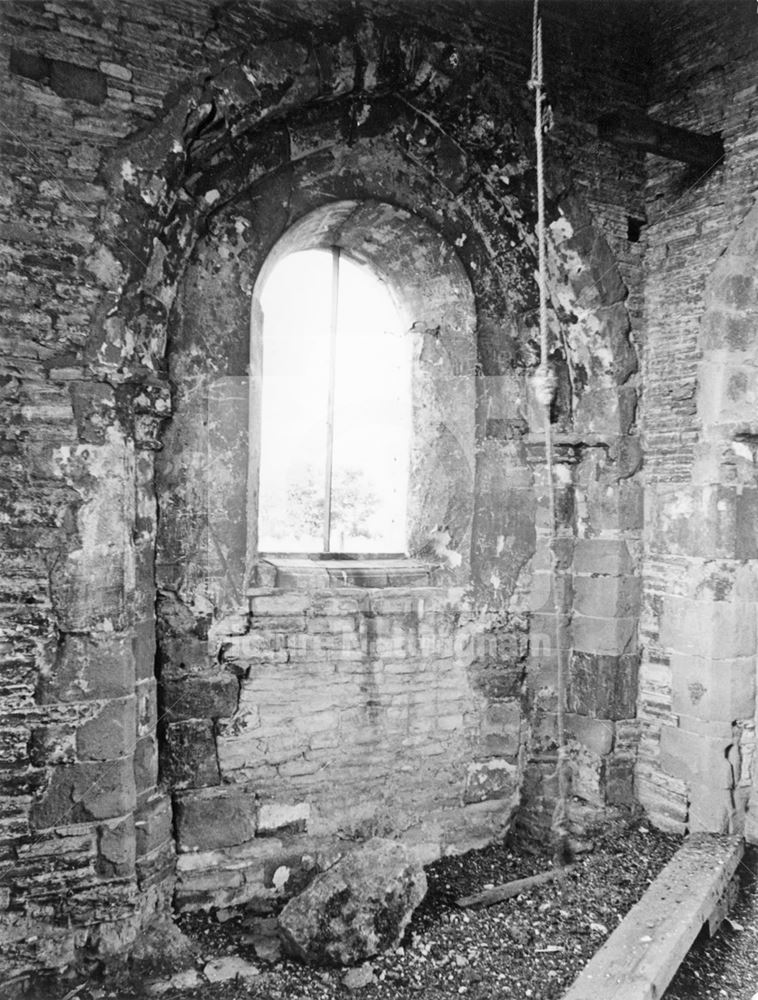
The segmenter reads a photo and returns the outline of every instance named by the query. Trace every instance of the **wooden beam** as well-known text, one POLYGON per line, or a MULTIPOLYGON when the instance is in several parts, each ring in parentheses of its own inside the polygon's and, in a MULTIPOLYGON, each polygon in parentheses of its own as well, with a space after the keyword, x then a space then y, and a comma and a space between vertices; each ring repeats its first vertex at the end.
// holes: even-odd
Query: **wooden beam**
POLYGON ((704 924, 723 915, 722 897, 726 893, 744 853, 744 844, 741 838, 696 833, 688 839, 590 961, 572 986, 564 995, 563 1000, 657 1000, 662 996, 704 924))
POLYGON ((706 135, 660 122, 636 111, 620 110, 611 112, 601 117, 598 122, 598 134, 601 139, 621 145, 629 146, 664 157, 680 161, 705 169, 715 166, 724 156, 723 142, 719 134, 706 135))
POLYGON ((528 877, 512 881, 472 895, 459 898, 456 902, 459 907, 464 908, 478 906, 489 906, 516 896, 529 889, 561 877, 573 869, 573 864, 564 867, 551 870, 528 877))

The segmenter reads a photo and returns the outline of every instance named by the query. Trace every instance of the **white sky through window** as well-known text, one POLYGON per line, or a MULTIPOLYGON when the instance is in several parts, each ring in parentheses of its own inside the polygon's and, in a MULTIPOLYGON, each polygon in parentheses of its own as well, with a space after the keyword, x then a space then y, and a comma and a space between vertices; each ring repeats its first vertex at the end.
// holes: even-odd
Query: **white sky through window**
MULTIPOLYGON (((367 267, 359 266, 341 253, 336 351, 332 489, 331 552, 404 552, 406 547, 406 512, 411 413, 410 388, 410 344, 386 287, 367 267)), ((259 517, 259 548, 271 552, 323 552, 323 510, 327 441, 332 254, 329 250, 308 250, 288 255, 273 268, 260 297, 264 315, 261 455, 259 517)))

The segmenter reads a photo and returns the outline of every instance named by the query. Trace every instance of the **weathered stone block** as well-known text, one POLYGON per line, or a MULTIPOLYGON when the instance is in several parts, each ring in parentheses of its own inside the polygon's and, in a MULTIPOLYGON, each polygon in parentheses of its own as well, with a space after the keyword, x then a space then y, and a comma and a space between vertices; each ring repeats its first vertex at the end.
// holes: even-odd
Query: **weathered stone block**
POLYGON ((693 787, 691 792, 688 825, 690 833, 706 832, 724 834, 731 832, 731 825, 733 821, 734 813, 731 793, 726 789, 704 785, 693 787))
POLYGON ((518 781, 518 770, 515 764, 501 758, 497 758, 486 761, 471 763, 467 770, 464 794, 464 802, 468 803, 479 802, 492 799, 506 798, 513 794, 517 787, 518 781))
POLYGON ((214 661, 207 639, 190 634, 182 637, 166 636, 161 638, 159 646, 159 654, 160 674, 161 678, 180 678, 188 674, 202 674, 208 671, 214 661))
POLYGON ((517 754, 520 743, 521 708, 517 701, 505 703, 497 703, 489 705, 484 712, 480 727, 480 735, 484 751, 493 756, 505 757, 517 754))
POLYGON ((468 673, 472 686, 479 691, 489 700, 515 698, 520 695, 522 683, 524 679, 524 671, 521 666, 517 666, 513 660, 500 663, 492 660, 487 659, 483 661, 476 660, 469 666, 468 673))
POLYGON ((571 794, 595 805, 604 805, 606 801, 606 760, 583 746, 573 748, 571 752, 571 794))
POLYGON ((752 717, 754 711, 756 692, 756 664, 754 656, 716 660, 694 655, 676 653, 671 656, 672 686, 672 709, 675 713, 707 720, 721 720, 729 722, 735 719, 752 717))
POLYGON ((195 719, 169 724, 166 729, 166 740, 162 760, 162 772, 165 780, 172 789, 218 785, 220 781, 213 722, 208 719, 195 719))
POLYGON ((616 386, 607 386, 599 385, 587 388, 578 399, 574 416, 574 425, 577 431, 588 434, 598 434, 607 437, 612 437, 625 430, 620 424, 619 403, 619 395, 616 386))
POLYGON ((219 718, 232 716, 237 708, 239 688, 239 683, 236 677, 227 671, 203 676, 194 675, 181 678, 167 678, 161 682, 162 700, 162 709, 168 721, 178 721, 191 718, 219 718))
POLYGON ((604 618, 575 614, 572 621, 573 648, 579 651, 593 652, 602 655, 618 656, 635 652, 637 641, 637 619, 632 617, 624 618, 604 618))
POLYGON ((124 877, 131 875, 135 871, 136 849, 136 835, 133 817, 129 816, 110 824, 103 824, 98 829, 98 858, 96 868, 98 874, 105 878, 124 877))
POLYGON ((736 499, 735 522, 735 552, 738 558, 745 559, 758 559, 758 490, 754 487, 745 487, 739 490, 736 499))
POLYGON ((257 804, 255 795, 245 786, 225 785, 181 793, 175 797, 175 822, 179 849, 184 852, 196 850, 207 851, 243 844, 255 837, 257 821, 257 804))
POLYGON ((136 708, 136 732, 138 737, 154 734, 158 723, 157 688, 157 683, 154 677, 136 682, 135 686, 136 708))
POLYGON ((307 593, 282 593, 269 596, 252 597, 251 602, 251 610, 254 617, 275 616, 273 617, 294 616, 304 614, 310 608, 311 598, 307 593))
POLYGON ((565 731, 567 736, 575 739, 588 749, 598 756, 604 756, 610 753, 614 745, 615 729, 615 724, 612 720, 591 718, 573 714, 567 714, 565 720, 565 731))
POLYGON ((573 583, 574 595, 574 610, 583 615, 599 618, 628 618, 637 616, 639 612, 641 589, 641 578, 636 576, 615 576, 611 577, 575 575, 573 583))
POLYGON ((38 800, 33 803, 30 812, 30 822, 33 828, 40 829, 97 819, 105 819, 122 816, 132 811, 136 803, 136 791, 131 757, 125 757, 117 760, 59 766, 54 769, 47 787, 38 800))
POLYGON ((310 817, 310 804, 305 802, 290 804, 271 802, 262 802, 258 808, 257 831, 258 836, 262 836, 275 834, 302 833, 306 831, 308 821, 310 817))
POLYGON ((620 531, 639 531, 644 526, 644 492, 640 482, 629 480, 622 480, 619 484, 618 526, 620 531))
POLYGON ((76 737, 77 753, 80 760, 111 760, 130 753, 134 745, 136 726, 135 705, 137 700, 132 696, 107 702, 94 717, 79 725, 76 737))
POLYGON ((723 741, 726 746, 735 740, 733 722, 729 720, 704 720, 695 716, 690 716, 682 714, 675 715, 675 721, 678 728, 684 731, 723 741))
POLYGON ((601 655, 596 653, 573 651, 568 670, 567 703, 570 711, 576 714, 616 720, 629 718, 635 714, 639 663, 639 655, 635 653, 618 656, 601 655))
POLYGON ((641 439, 635 435, 622 435, 617 438, 610 452, 611 456, 615 462, 618 477, 623 480, 632 476, 640 470, 643 462, 643 453, 641 439))
POLYGON ((633 574, 634 564, 625 541, 613 539, 585 538, 580 538, 576 540, 574 551, 573 569, 576 574, 601 574, 609 576, 621 576, 633 574))
POLYGON ((134 626, 133 652, 134 656, 136 679, 139 680, 155 677, 156 631, 155 619, 151 617, 136 622, 134 626))
POLYGON ((134 768, 135 784, 138 795, 156 786, 158 781, 158 769, 159 765, 157 739, 152 735, 148 735, 137 740, 134 746, 134 768))
POLYGON ((634 776, 636 760, 636 754, 625 751, 616 751, 611 754, 606 762, 606 800, 609 805, 623 806, 630 808, 634 806, 635 802, 634 776))
POLYGON ((660 766, 667 773, 686 781, 692 788, 727 789, 731 787, 732 779, 731 768, 725 756, 728 741, 721 739, 714 739, 664 724, 661 728, 660 747, 660 766))
POLYGON ((756 653, 756 606, 753 602, 699 601, 677 596, 664 595, 660 629, 661 643, 673 651, 708 658, 730 659, 751 656, 756 653))
POLYGON ((137 856, 141 857, 150 853, 173 838, 171 800, 166 794, 156 793, 145 800, 135 812, 135 824, 136 850, 137 856))
POLYGON ((132 694, 135 682, 135 665, 132 634, 96 633, 92 636, 62 635, 51 672, 40 679, 40 698, 45 703, 53 701, 76 702, 116 698, 132 694))

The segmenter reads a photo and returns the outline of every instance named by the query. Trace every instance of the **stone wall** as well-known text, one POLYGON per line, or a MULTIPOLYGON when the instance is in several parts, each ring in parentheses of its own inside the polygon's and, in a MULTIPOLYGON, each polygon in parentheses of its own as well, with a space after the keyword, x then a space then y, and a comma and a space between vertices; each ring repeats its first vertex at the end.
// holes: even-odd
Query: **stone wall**
MULTIPOLYGON (((465 849, 504 834, 517 801, 520 712, 517 703, 487 699, 471 668, 474 640, 462 619, 458 594, 424 585, 385 587, 340 584, 344 571, 334 567, 332 587, 304 590, 257 588, 250 592, 250 613, 215 622, 208 649, 182 631, 166 643, 162 677, 167 719, 164 776, 173 788, 178 849, 177 904, 182 908, 235 905, 253 900, 260 910, 291 894, 307 872, 328 865, 342 842, 383 834, 401 837, 428 860, 446 849, 465 849), (207 654, 219 646, 215 673, 210 672, 207 654)), ((364 583, 378 583, 394 570, 390 568, 357 571, 364 583)), ((408 566, 394 567, 400 579, 409 577, 408 566)))
POLYGON ((5 281, 3 500, 3 774, 0 917, 7 977, 124 951, 150 917, 171 907, 178 830, 179 903, 197 907, 297 887, 292 858, 326 857, 337 833, 408 835, 427 857, 450 846, 467 847, 505 828, 519 787, 524 834, 542 836, 554 807, 556 664, 562 655, 569 671, 577 830, 631 796, 639 514, 639 442, 635 427, 639 264, 627 222, 641 213, 643 162, 597 141, 594 122, 609 103, 644 104, 637 10, 600 22, 591 9, 555 4, 546 9, 546 52, 555 124, 549 140, 550 322, 560 386, 552 416, 560 447, 558 587, 550 589, 542 428, 528 379, 537 362, 534 268, 534 163, 528 90, 530 15, 519 6, 480 10, 468 4, 382 4, 375 18, 308 3, 130 3, 4 4, 2 228, 5 281), (251 356, 244 331, 256 276, 278 239, 309 212, 343 200, 393 206, 432 231, 466 281, 472 305, 470 354, 450 352, 429 314, 416 332, 432 360, 463 359, 467 435, 458 435, 463 461, 427 471, 437 490, 425 516, 450 515, 463 575, 394 590, 373 586, 351 594, 320 586, 303 596, 293 583, 247 598, 255 562, 246 391, 237 392, 251 356), (318 790, 302 746, 317 749, 323 718, 299 701, 324 662, 334 671, 333 704, 351 737, 318 790), (231 294, 202 330, 184 323, 188 303, 217 281, 231 294), (185 406, 193 397, 216 418, 215 438, 195 434, 185 406), (274 761, 284 719, 303 726, 292 760, 274 761), (218 488, 208 471, 222 444, 242 460, 218 488), (237 843, 219 842, 207 813, 227 816, 237 843), (410 777, 423 788, 428 778, 429 812, 412 809, 410 777), (250 743, 260 700, 270 747, 250 743), (285 623, 269 609, 294 601, 300 610, 285 623), (381 782, 391 774, 398 794, 389 806, 381 782), (377 758, 376 785, 364 763, 368 746, 377 758), (361 804, 351 813, 339 801, 350 788, 361 804), (418 714, 421 686, 438 694, 418 714), (325 658, 333 647, 358 658, 325 658), (215 263, 202 248, 222 248, 215 263))
MULTIPOLYGON (((756 304, 754 287, 756 104, 755 69, 758 47, 755 11, 747 4, 691 4, 681 11, 659 4, 654 21, 656 75, 650 115, 701 133, 722 133, 725 161, 706 173, 649 156, 647 192, 648 220, 643 239, 646 254, 643 431, 647 504, 642 635, 645 652, 640 674, 639 712, 643 728, 636 779, 639 799, 658 825, 674 829, 744 828, 755 733, 755 476, 752 447, 755 361, 751 342, 756 304)), ((750 836, 755 837, 754 809, 746 815, 750 836)))

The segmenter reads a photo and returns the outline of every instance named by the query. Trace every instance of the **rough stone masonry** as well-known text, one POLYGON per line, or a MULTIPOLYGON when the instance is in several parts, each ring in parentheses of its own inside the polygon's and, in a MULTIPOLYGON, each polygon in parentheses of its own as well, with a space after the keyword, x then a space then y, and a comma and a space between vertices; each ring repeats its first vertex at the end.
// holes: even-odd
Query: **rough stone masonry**
POLYGON ((424 861, 513 833, 527 840, 547 836, 556 800, 558 663, 564 664, 572 782, 569 815, 575 846, 589 847, 594 826, 638 805, 663 829, 737 830, 756 840, 756 601, 756 185, 758 20, 752 2, 663 4, 543 4, 546 68, 552 124, 547 136, 549 343, 558 386, 550 417, 556 445, 557 524, 549 523, 543 419, 530 385, 538 357, 534 140, 530 91, 531 11, 523 2, 205 0, 16 0, 3 4, 0 250, 3 256, 0 699, 0 960, 5 983, 88 960, 119 960, 149 923, 179 910, 251 903, 276 911, 335 861, 344 840, 397 839, 424 861), (296 562, 258 550, 260 286, 273 262, 302 248, 337 246, 382 278, 402 311, 410 350, 413 403, 406 558, 296 562), (599 138, 597 122, 610 109, 627 109, 724 142, 724 160, 706 171, 599 138), (443 557, 428 543, 442 525, 450 539, 443 557))

